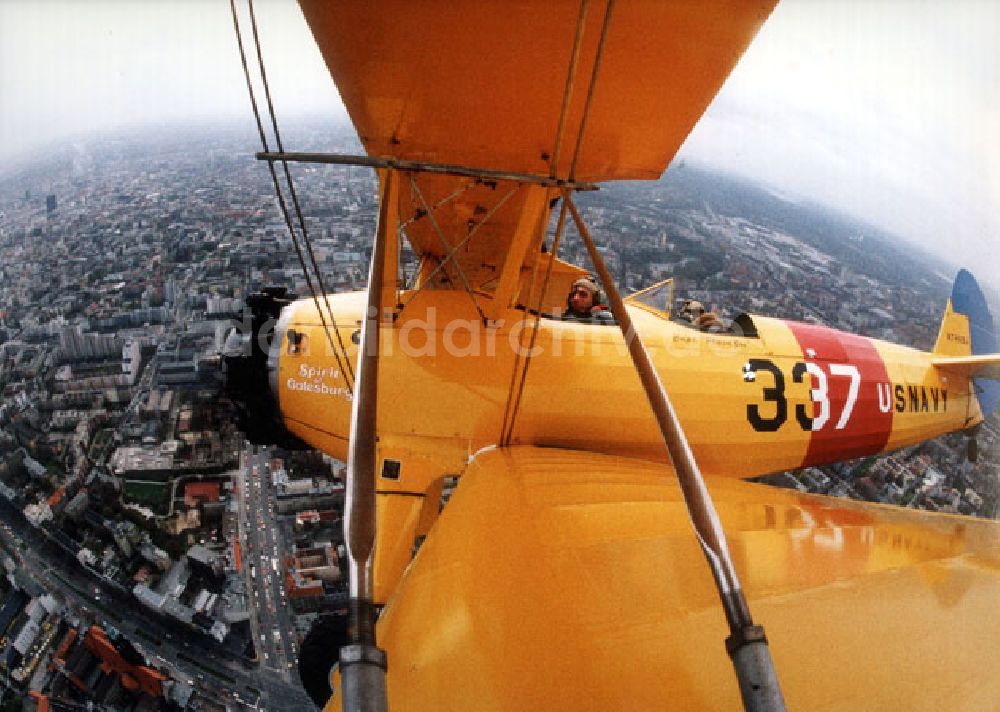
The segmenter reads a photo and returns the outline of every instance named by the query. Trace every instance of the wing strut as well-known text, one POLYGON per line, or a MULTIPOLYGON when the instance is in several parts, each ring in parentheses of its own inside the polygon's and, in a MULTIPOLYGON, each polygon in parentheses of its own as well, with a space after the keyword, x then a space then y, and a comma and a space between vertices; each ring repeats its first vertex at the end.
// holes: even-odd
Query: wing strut
POLYGON ((563 196, 606 292, 611 310, 621 329, 632 360, 653 411, 680 484, 689 516, 713 574, 730 629, 726 647, 735 667, 745 709, 752 712, 776 712, 785 710, 784 700, 778 683, 763 627, 754 624, 734 566, 730 557, 723 529, 680 422, 645 348, 633 325, 611 275, 606 267, 574 202, 570 190, 563 190, 563 196))
POLYGON ((379 333, 381 320, 387 312, 383 303, 384 266, 387 240, 396 239, 398 175, 391 168, 384 175, 378 220, 369 273, 367 310, 362 325, 350 431, 344 522, 350 581, 349 644, 340 649, 340 661, 343 709, 353 712, 387 712, 386 692, 386 654, 376 644, 372 572, 376 514, 375 484, 377 459, 377 416, 379 333))

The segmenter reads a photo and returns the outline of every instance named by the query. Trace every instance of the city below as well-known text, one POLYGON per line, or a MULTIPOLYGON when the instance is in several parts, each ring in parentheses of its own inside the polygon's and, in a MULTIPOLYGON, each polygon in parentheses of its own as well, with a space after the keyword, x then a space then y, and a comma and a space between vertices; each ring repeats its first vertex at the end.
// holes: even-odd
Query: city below
MULTIPOLYGON (((239 428, 236 408, 224 395, 220 357, 231 330, 245 323, 245 297, 273 284, 303 295, 309 293, 252 136, 213 127, 159 135, 92 138, 0 175, 0 556, 0 710, 315 710, 298 677, 299 646, 320 615, 342 613, 348 597, 342 533, 345 465, 320 453, 251 445, 239 428)), ((817 206, 798 204, 743 181, 679 163, 659 182, 620 184, 580 196, 579 202, 623 291, 635 291, 672 276, 676 297, 698 299, 726 321, 745 311, 811 322, 925 349, 931 348, 954 274, 888 235, 817 206)), ((966 435, 950 435, 880 457, 766 475, 761 482, 802 491, 996 519, 1000 513, 1000 418, 995 414, 978 433, 979 457, 970 462, 966 435)), ((295 165, 296 186, 326 287, 337 292, 364 288, 377 211, 375 177, 369 169, 295 165)), ((301 149, 360 153, 350 131, 307 130, 301 149)), ((589 266, 584 246, 570 234, 559 256, 574 264, 589 266)))

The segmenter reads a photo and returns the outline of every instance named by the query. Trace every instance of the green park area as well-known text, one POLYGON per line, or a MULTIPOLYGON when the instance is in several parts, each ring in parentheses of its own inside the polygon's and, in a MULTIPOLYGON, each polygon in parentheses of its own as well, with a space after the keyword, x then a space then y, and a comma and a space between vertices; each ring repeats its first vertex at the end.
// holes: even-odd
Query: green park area
POLYGON ((159 514, 166 511, 170 493, 169 483, 127 480, 124 484, 124 495, 126 503, 133 503, 148 507, 159 514))

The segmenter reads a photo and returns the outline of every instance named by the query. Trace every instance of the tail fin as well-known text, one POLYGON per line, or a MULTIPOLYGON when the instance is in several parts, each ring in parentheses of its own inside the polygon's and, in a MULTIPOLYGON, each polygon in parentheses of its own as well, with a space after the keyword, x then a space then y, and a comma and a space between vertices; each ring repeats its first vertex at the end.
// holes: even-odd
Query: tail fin
MULTIPOLYGON (((946 363, 957 365, 962 361, 977 362, 975 371, 986 371, 984 359, 963 358, 972 356, 987 357, 996 357, 999 350, 996 330, 984 296, 975 279, 968 271, 963 269, 957 275, 950 300, 947 305, 934 351, 935 355, 942 357, 937 365, 947 368, 946 363)), ((984 378, 973 378, 983 417, 988 417, 1000 403, 1000 382, 984 378)), ((985 361, 994 361, 990 358, 985 361)))
POLYGON ((938 336, 932 352, 937 356, 952 357, 964 357, 973 355, 970 321, 968 316, 955 310, 953 299, 949 297, 941 323, 938 336))

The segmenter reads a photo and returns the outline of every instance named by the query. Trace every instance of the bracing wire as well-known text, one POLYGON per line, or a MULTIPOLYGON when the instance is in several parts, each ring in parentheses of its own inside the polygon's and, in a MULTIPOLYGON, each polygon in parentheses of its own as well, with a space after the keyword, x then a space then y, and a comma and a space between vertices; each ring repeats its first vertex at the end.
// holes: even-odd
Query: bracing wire
MULTIPOLYGON (((344 355, 346 370, 345 379, 349 376, 348 387, 354 380, 354 373, 341 335, 331 308, 326 297, 327 292, 312 247, 304 218, 288 165, 287 161, 282 161, 285 177, 293 203, 307 253, 321 293, 324 297, 323 300, 341 351, 344 355)), ((278 150, 283 154, 284 150, 269 88, 255 16, 253 0, 248 0, 248 4, 259 69, 278 150)), ((316 305, 329 339, 329 331, 318 303, 316 305)), ((306 271, 306 266, 303 262, 303 270, 306 271)))
POLYGON ((569 65, 563 99, 550 165, 550 176, 555 178, 557 174, 558 164, 573 86, 578 64, 580 51, 587 13, 588 0, 582 0, 580 9, 571 57, 569 65))
MULTIPOLYGON (((552 248, 535 310, 535 318, 528 348, 524 358, 524 363, 516 397, 510 410, 510 416, 505 429, 501 434, 501 446, 509 445, 524 392, 528 370, 539 330, 541 317, 541 311, 564 230, 567 216, 567 205, 564 200, 561 207, 552 248)), ((510 393, 507 401, 510 403, 510 393)), ((511 389, 514 385, 512 380, 511 389)), ((519 346, 521 342, 519 338, 519 346)))
MULTIPOLYGON (((482 183, 481 179, 474 179, 460 186, 454 191, 435 203, 431 207, 431 211, 435 211, 456 198, 471 188, 482 183)), ((401 223, 399 229, 403 231, 412 224, 424 216, 422 209, 414 209, 414 216, 401 223)))
MULTIPOLYGON (((437 235, 445 252, 448 252, 450 246, 439 225, 430 206, 416 182, 412 174, 408 176, 412 193, 418 198, 431 224, 434 231, 437 235)), ((486 317, 476 298, 473 290, 460 264, 456 261, 452 261, 465 290, 468 294, 481 319, 485 322, 486 317)), ((447 276, 447 269, 445 273, 447 276)))
MULTIPOLYGON (((413 216, 400 224, 397 231, 397 237, 399 241, 398 253, 400 256, 399 265, 402 271, 402 283, 405 290, 412 289, 419 272, 419 267, 410 275, 402 259, 403 251, 403 240, 407 228, 418 220, 424 217, 423 211, 413 204, 413 216)), ((431 210, 435 211, 475 186, 482 183, 482 179, 476 178, 463 185, 431 206, 431 210)), ((399 312, 406 305, 399 305, 399 312)))
MULTIPOLYGON (((285 178, 302 234, 302 240, 305 244, 307 254, 318 284, 334 333, 337 337, 337 342, 344 357, 344 365, 346 369, 345 377, 349 390, 354 380, 354 373, 341 335, 329 301, 326 297, 326 287, 323 283, 323 276, 316 261, 306 224, 288 165, 287 160, 280 162, 285 172, 285 178)), ((257 52, 257 62, 260 69, 261 82, 264 87, 264 95, 267 100, 267 106, 279 152, 284 153, 284 147, 281 141, 281 133, 278 129, 278 120, 274 110, 274 104, 271 99, 271 90, 267 80, 267 73, 264 68, 264 58, 260 44, 260 38, 257 32, 257 18, 253 8, 253 0, 246 0, 250 11, 250 24, 253 31, 253 37, 257 52)), ((330 337, 330 331, 319 305, 319 301, 314 295, 314 301, 331 347, 337 353, 330 337)), ((303 272, 307 271, 306 264, 299 255, 303 272)))
POLYGON ((469 243, 481 227, 487 224, 492 217, 518 190, 521 186, 515 186, 496 203, 484 217, 484 218, 473 227, 462 241, 455 245, 444 257, 427 277, 424 282, 409 298, 405 303, 401 305, 400 310, 405 309, 416 297, 423 288, 432 281, 435 276, 441 271, 447 272, 444 268, 447 263, 452 261, 461 248, 469 243))
MULTIPOLYGON (((353 371, 349 371, 350 364, 338 330, 337 334, 341 347, 340 351, 335 346, 327 324, 301 248, 298 241, 298 236, 291 219, 272 160, 268 162, 269 169, 280 209, 288 229, 309 290, 324 328, 330 346, 333 351, 339 370, 344 373, 348 391, 352 392, 353 371), (343 362, 348 362, 345 370, 343 362), (342 362, 341 351, 344 357, 342 362)), ((269 149, 266 134, 262 123, 246 57, 235 0, 230 0, 234 27, 250 100, 261 142, 266 153, 269 149)), ((287 174, 288 168, 285 164, 286 177, 291 187, 291 178, 287 174)), ((256 28, 254 24, 254 35, 256 40, 256 28)))
MULTIPOLYGON (((507 426, 514 398, 514 392, 522 356, 523 328, 519 335, 518 344, 513 365, 511 370, 504 412, 501 423, 501 431, 498 443, 499 447, 505 447, 510 444, 507 435, 507 426)), ((533 299, 539 260, 535 258, 532 267, 527 300, 525 302, 527 313, 530 309, 533 299)))
POLYGON ((585 132, 587 125, 601 65, 615 0, 608 0, 601 32, 592 71, 590 83, 580 124, 568 179, 575 180, 576 168, 583 144, 585 132))

